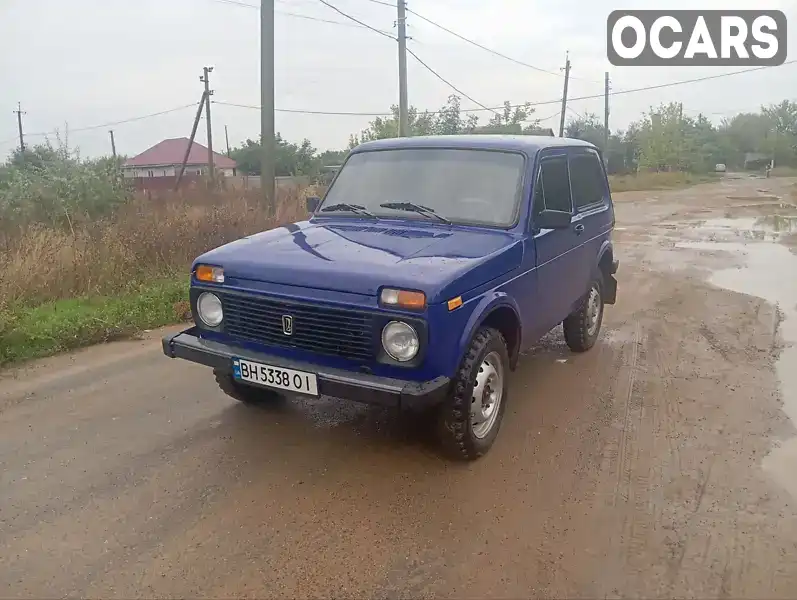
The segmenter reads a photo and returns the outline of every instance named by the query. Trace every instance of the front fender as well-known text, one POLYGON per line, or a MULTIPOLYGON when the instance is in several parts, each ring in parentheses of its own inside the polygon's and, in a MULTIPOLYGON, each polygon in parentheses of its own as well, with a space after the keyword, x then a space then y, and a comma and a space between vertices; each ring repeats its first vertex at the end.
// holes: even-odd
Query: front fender
POLYGON ((455 369, 459 368, 464 355, 467 350, 474 335, 477 330, 491 313, 498 308, 507 307, 513 311, 519 323, 521 322, 519 317, 520 311, 515 299, 504 292, 496 291, 492 291, 479 299, 476 305, 472 311, 460 336, 456 355, 457 363, 455 369))

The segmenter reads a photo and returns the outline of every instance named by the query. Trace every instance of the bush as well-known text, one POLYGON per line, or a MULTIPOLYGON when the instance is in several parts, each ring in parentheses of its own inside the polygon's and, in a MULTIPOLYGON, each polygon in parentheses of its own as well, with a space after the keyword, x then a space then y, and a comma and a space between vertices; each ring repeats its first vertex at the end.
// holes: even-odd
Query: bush
POLYGON ((185 274, 194 258, 208 250, 236 239, 286 223, 307 218, 303 195, 297 190, 280 193, 275 214, 271 215, 265 210, 258 191, 231 192, 194 189, 185 192, 164 194, 157 196, 137 195, 121 205, 110 215, 93 220, 90 214, 73 215, 67 224, 12 225, 4 221, 0 234, 0 309, 22 304, 33 305, 60 299, 127 293, 144 283, 185 274))
POLYGON ((22 152, 18 150, 0 174, 0 219, 5 229, 11 225, 25 226, 31 223, 40 223, 69 226, 77 215, 88 215, 95 217, 110 214, 118 206, 129 200, 132 194, 120 173, 118 163, 111 158, 83 162, 77 152, 70 152, 64 143, 55 149, 49 143, 22 152))

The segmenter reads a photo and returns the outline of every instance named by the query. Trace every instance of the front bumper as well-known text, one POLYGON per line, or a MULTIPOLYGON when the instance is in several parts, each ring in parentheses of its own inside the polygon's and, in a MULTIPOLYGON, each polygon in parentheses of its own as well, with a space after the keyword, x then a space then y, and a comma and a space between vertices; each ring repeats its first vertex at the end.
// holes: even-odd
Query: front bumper
POLYGON ((424 382, 414 382, 318 366, 263 353, 254 352, 215 341, 199 338, 196 326, 184 331, 163 337, 163 353, 170 358, 179 358, 214 368, 223 372, 232 372, 232 358, 237 357, 264 363, 273 366, 310 372, 317 375, 319 394, 365 403, 411 410, 421 410, 442 402, 448 392, 450 379, 443 376, 424 382))

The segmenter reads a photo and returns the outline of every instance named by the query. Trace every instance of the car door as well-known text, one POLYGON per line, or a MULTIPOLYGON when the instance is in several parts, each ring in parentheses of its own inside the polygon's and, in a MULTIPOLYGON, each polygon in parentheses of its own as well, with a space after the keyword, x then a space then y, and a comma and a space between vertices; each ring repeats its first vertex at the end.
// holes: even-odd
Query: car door
POLYGON ((586 293, 588 286, 598 264, 598 256, 602 243, 610 234, 612 223, 612 216, 609 203, 609 190, 602 160, 597 151, 591 148, 572 148, 568 150, 569 160, 569 172, 574 215, 572 219, 577 242, 579 246, 577 253, 582 260, 574 266, 573 275, 581 283, 582 289, 581 294, 586 293))
POLYGON ((540 229, 534 225, 534 216, 545 208, 572 213, 573 209, 569 172, 568 155, 566 149, 557 149, 556 153, 542 154, 536 177, 532 206, 531 232, 535 242, 537 262, 537 272, 536 315, 532 321, 541 334, 550 330, 563 320, 571 311, 574 300, 582 295, 581 283, 572 276, 579 268, 579 263, 582 259, 577 251, 582 232, 577 232, 573 226, 563 229, 540 229))

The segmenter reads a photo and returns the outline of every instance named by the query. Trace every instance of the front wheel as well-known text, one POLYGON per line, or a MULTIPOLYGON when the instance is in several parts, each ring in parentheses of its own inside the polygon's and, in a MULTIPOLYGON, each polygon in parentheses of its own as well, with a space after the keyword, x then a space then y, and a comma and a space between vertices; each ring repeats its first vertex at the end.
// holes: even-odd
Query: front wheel
POLYGON ((593 347, 599 335, 604 311, 604 305, 601 282, 598 278, 591 282, 589 290, 577 309, 563 321, 563 329, 565 340, 570 349, 575 352, 585 352, 593 347))
POLYGON ((509 356, 506 343, 501 333, 493 328, 484 327, 478 330, 471 343, 452 386, 452 393, 440 408, 438 423, 439 438, 445 451, 454 457, 466 460, 474 460, 484 455, 492 447, 500 428, 506 406, 508 390, 509 356))

